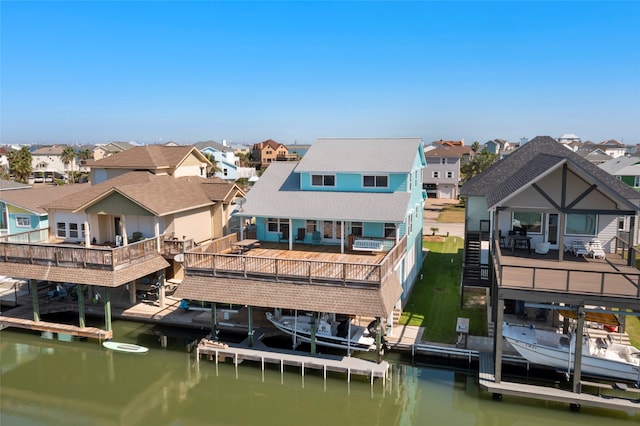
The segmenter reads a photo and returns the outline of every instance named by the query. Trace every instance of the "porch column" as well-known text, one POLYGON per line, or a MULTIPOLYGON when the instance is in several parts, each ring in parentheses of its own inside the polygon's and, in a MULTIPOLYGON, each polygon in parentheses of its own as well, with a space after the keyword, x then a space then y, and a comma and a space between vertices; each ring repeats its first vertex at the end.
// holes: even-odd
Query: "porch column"
POLYGON ((105 323, 105 327, 107 331, 112 331, 111 312, 110 292, 110 288, 106 287, 105 286, 104 297, 104 303, 105 323))
POLYGON ((158 295, 159 307, 164 309, 165 305, 165 278, 164 274, 161 274, 156 283, 158 290, 158 295))
POLYGON ((36 322, 40 322, 39 309, 39 300, 38 285, 36 280, 29 279, 29 285, 31 293, 32 299, 33 320, 36 322))
POLYGON ((154 216, 154 233, 156 241, 156 247, 158 252, 160 252, 162 248, 161 246, 160 235, 160 231, 159 218, 156 216, 154 216))
POLYGON ((253 347, 253 327, 252 310, 252 306, 248 305, 247 307, 248 311, 248 344, 250 348, 253 347))
MULTIPOLYGON (((582 392, 580 383, 581 379, 581 373, 582 353, 583 347, 582 347, 584 324, 585 317, 584 306, 580 305, 577 310, 577 328, 575 334, 575 349, 574 347, 575 355, 574 367, 573 386, 573 392, 578 393, 582 392)), ((569 359, 569 365, 571 362, 570 357, 569 359)))
POLYGON ((345 230, 344 221, 342 221, 340 222, 341 230, 341 238, 340 240, 341 254, 344 254, 344 250, 345 246, 344 242, 345 238, 345 230))
POLYGON ((124 246, 128 245, 127 229, 126 224, 126 215, 121 215, 122 236, 122 245, 124 246))
POLYGON ((89 215, 85 212, 84 227, 85 243, 85 247, 91 247, 91 239, 89 223, 89 215))
POLYGON ((131 305, 132 305, 136 304, 137 300, 136 293, 137 289, 136 288, 136 280, 134 280, 129 283, 129 301, 131 305))
POLYGON ((566 222, 566 215, 562 210, 559 214, 559 228, 560 226, 559 233, 558 247, 559 257, 559 261, 562 262, 564 257, 564 237, 566 222))
POLYGON ((85 286, 82 284, 78 284, 76 288, 77 290, 78 302, 79 322, 79 326, 82 328, 86 327, 85 320, 85 307, 84 292, 85 286))
POLYGON ((311 319, 310 329, 311 333, 310 338, 311 339, 310 344, 310 353, 313 355, 317 354, 316 353, 316 333, 317 323, 314 316, 312 314, 311 319))
POLYGON ((496 209, 493 216, 493 236, 491 245, 494 246, 494 251, 492 252, 496 253, 500 245, 500 229, 499 225, 500 221, 499 222, 500 214, 500 210, 496 209), (495 247, 496 241, 498 245, 498 247, 495 247))
POLYGON ((376 317, 376 340, 375 338, 376 346, 376 360, 378 364, 381 362, 382 336, 381 323, 381 319, 380 317, 376 317))
POLYGON ((217 328, 217 305, 214 301, 211 305, 211 311, 212 331, 212 340, 217 340, 217 333, 218 335, 217 328))
POLYGON ((292 220, 293 219, 289 218, 288 223, 289 230, 288 234, 289 234, 288 238, 289 250, 293 250, 293 233, 292 220))
POLYGON ((497 304, 497 312, 495 326, 494 340, 495 350, 494 349, 495 357, 495 383, 500 383, 501 381, 502 359, 503 345, 502 333, 504 313, 504 299, 498 299, 497 304))
MULTIPOLYGON (((635 247, 635 236, 636 232, 635 229, 636 227, 635 222, 636 216, 630 216, 629 229, 629 235, 628 248, 635 247)), ((636 261, 635 250, 629 250, 627 258, 627 266, 634 266, 636 261)))

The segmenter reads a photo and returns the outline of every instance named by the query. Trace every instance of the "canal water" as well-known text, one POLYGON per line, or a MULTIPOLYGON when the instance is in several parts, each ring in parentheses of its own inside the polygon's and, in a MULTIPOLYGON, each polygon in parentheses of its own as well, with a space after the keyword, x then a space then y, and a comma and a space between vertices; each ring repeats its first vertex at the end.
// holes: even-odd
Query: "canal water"
POLYGON ((571 412, 566 405, 505 396, 503 401, 494 401, 490 394, 479 391, 474 372, 459 368, 455 370, 425 365, 409 365, 392 353, 388 358, 392 364, 391 375, 386 384, 377 379, 372 386, 368 378, 353 378, 349 384, 345 375, 330 374, 325 382, 322 374, 306 370, 304 378, 298 368, 286 367, 283 375, 275 365, 262 371, 258 364, 246 362, 236 367, 230 363, 216 363, 203 358, 198 365, 186 348, 187 344, 205 333, 157 328, 151 325, 120 321, 114 321, 114 330, 118 340, 148 346, 150 351, 143 355, 116 353, 102 348, 97 341, 64 341, 45 339, 32 332, 6 330, 0 331, 0 426, 84 425, 341 425, 474 425, 478 426, 525 425, 539 426, 568 425, 640 425, 640 415, 583 407, 579 413, 571 412), (168 347, 160 347, 165 339, 168 347))

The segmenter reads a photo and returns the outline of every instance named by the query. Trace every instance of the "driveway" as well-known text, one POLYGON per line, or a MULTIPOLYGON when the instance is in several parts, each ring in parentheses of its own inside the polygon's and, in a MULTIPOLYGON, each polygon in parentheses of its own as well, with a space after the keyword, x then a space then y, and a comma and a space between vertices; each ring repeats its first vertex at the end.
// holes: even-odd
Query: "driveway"
POLYGON ((458 204, 460 200, 454 199, 448 199, 428 198, 425 203, 423 218, 424 235, 428 235, 431 234, 431 227, 438 227, 437 235, 444 235, 456 236, 464 238, 464 223, 440 223, 436 222, 438 216, 443 208, 448 205, 454 204, 458 204))

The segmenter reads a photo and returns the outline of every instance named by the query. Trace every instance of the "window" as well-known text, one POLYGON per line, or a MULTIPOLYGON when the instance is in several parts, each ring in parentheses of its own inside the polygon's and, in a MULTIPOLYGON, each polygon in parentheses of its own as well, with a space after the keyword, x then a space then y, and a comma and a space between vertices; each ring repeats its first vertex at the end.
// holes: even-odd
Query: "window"
POLYGON ((317 229, 317 222, 314 220, 306 220, 305 226, 307 235, 308 234, 313 234, 317 229))
POLYGON ((58 222, 57 225, 56 229, 56 234, 57 236, 62 238, 66 238, 66 223, 60 222, 58 222))
POLYGON ((396 225, 393 223, 385 223, 384 226, 384 236, 387 237, 395 237, 396 229, 396 225))
POLYGON ((223 174, 225 177, 228 176, 228 169, 226 168, 224 169, 223 170, 223 174))
POLYGON ((388 176, 384 175, 364 175, 363 178, 363 187, 382 187, 386 188, 388 185, 388 176))
POLYGON ((597 218, 595 214, 568 214, 566 218, 566 222, 565 233, 571 235, 596 235, 597 223, 597 218))
POLYGON ((78 224, 76 223, 70 223, 69 226, 69 237, 72 238, 78 238, 79 234, 78 233, 78 224))
POLYGON ((618 230, 624 231, 625 227, 625 218, 623 217, 618 217, 618 230))
POLYGON ((447 171, 447 175, 446 175, 449 179, 453 178, 453 172, 451 171, 447 171))
POLYGON ((439 171, 433 171, 432 174, 432 178, 438 179, 440 176, 439 171))
POLYGON ((335 186, 335 176, 333 175, 312 175, 312 186, 328 186, 332 187, 335 186))
POLYGON ((443 165, 446 165, 447 163, 447 159, 445 158, 441 158, 441 162, 439 162, 443 165))
POLYGON ((640 176, 635 176, 634 179, 634 187, 640 187, 640 176))
POLYGON ((31 225, 30 221, 30 217, 26 216, 16 216, 16 226, 19 227, 30 227, 31 225))
POLYGON ((283 232, 283 227, 288 227, 288 221, 289 220, 285 219, 267 218, 267 228, 269 232, 283 232))
POLYGON ((363 226, 362 222, 351 222, 351 235, 356 236, 362 236, 363 234, 363 226))
POLYGON ((542 214, 539 212, 514 212, 512 221, 513 229, 521 228, 526 230, 528 234, 529 233, 542 233, 542 214))

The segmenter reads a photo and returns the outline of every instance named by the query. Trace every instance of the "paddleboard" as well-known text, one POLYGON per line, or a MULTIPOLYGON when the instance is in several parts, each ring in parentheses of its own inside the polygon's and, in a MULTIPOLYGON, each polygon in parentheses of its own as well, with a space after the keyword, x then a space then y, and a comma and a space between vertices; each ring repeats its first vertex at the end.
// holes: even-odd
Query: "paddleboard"
POLYGON ((122 352, 135 353, 144 353, 148 352, 148 348, 141 346, 133 344, 110 341, 103 342, 103 347, 113 350, 122 352))

